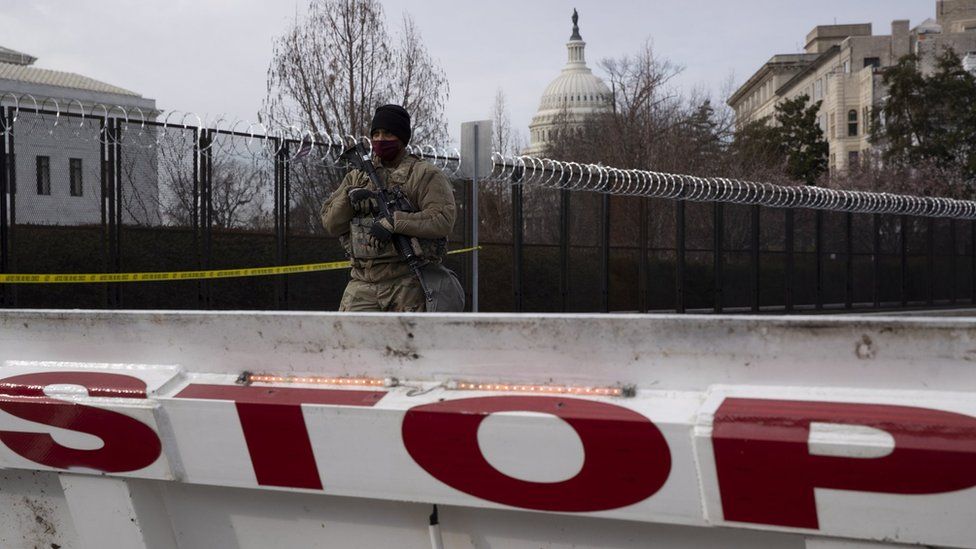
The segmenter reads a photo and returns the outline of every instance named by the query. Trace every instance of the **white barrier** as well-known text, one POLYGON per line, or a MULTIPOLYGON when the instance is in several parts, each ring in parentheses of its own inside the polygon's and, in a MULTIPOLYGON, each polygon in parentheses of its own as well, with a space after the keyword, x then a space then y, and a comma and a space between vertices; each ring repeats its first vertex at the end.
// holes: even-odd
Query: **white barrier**
POLYGON ((70 547, 268 547, 270 543, 335 546, 429 546, 423 518, 431 503, 441 504, 446 546, 485 546, 492 539, 506 547, 538 546, 539 540, 583 547, 637 547, 653 535, 665 547, 798 547, 838 538, 975 548, 971 512, 976 500, 976 368, 976 323, 969 320, 665 316, 357 315, 294 313, 203 313, 4 311, 0 316, 0 494, 9 513, 0 515, 0 530, 14 538, 70 547))

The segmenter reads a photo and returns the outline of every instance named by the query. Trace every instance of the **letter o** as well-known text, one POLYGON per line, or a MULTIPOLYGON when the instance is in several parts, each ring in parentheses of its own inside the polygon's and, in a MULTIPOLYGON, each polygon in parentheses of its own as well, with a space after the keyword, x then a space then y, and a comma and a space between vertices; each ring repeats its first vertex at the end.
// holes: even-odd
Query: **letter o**
POLYGON ((611 404, 581 399, 532 396, 504 396, 459 399, 418 406, 407 411, 402 426, 403 443, 411 456, 425 471, 449 486, 473 496, 497 503, 526 509, 563 512, 593 512, 614 509, 637 503, 655 494, 665 483, 670 473, 671 459, 669 448, 663 434, 649 419, 631 410, 611 404), (554 483, 530 482, 508 476, 493 467, 481 453, 477 439, 478 428, 483 420, 492 413, 514 411, 535 412, 555 415, 568 423, 580 437, 584 450, 584 463, 578 474, 570 479, 554 483))

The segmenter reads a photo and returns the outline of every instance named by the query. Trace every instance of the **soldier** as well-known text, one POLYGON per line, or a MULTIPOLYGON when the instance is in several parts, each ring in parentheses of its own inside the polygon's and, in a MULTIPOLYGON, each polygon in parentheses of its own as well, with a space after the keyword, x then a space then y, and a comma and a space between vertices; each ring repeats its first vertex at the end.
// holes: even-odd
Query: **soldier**
POLYGON ((376 216, 376 190, 367 175, 359 170, 352 170, 322 207, 321 220, 328 235, 338 236, 352 262, 351 277, 340 303, 340 311, 357 312, 385 312, 459 311, 463 309, 463 292, 455 275, 442 266, 447 240, 455 222, 456 210, 452 187, 446 176, 439 169, 406 151, 411 135, 410 116, 402 106, 385 104, 376 110, 370 129, 374 164, 390 190, 400 189, 415 211, 394 211, 392 220, 376 216), (427 264, 423 269, 425 280, 435 298, 428 304, 416 276, 398 254, 392 241, 394 233, 413 237, 427 264))

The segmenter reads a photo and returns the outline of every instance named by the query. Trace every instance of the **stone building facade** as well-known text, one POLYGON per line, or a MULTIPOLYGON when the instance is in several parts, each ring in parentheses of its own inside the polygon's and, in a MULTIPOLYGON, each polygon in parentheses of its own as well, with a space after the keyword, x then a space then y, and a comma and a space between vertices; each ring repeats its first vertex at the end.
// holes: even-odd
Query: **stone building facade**
POLYGON ((587 115, 610 108, 612 99, 611 89, 586 65, 585 54, 585 43, 580 35, 578 23, 578 15, 574 9, 573 22, 573 33, 567 45, 569 60, 559 76, 548 85, 541 99, 539 108, 530 125, 530 145, 523 154, 538 156, 545 154, 547 146, 561 127, 570 129, 579 124, 587 115))
MULTIPOLYGON (((17 120, 13 125, 14 179, 12 185, 16 198, 16 223, 24 224, 77 226, 100 224, 102 217, 101 173, 102 137, 92 116, 127 117, 136 125, 143 119, 154 120, 158 114, 155 101, 128 90, 78 74, 35 67, 37 58, 0 46, 0 107, 11 107, 17 120), (85 113, 86 117, 42 115, 31 112, 37 109, 66 113, 85 113)), ((147 133, 129 132, 122 161, 122 219, 125 224, 156 224, 160 223, 157 155, 152 146, 154 138, 147 133)), ((10 148, 10 141, 5 139, 0 145, 10 148)))
POLYGON ((871 112, 885 97, 880 70, 896 63, 903 56, 914 53, 921 57, 923 72, 931 72, 939 54, 949 47, 966 60, 976 58, 976 0, 937 0, 936 18, 927 20, 913 28, 907 20, 893 20, 890 35, 873 35, 871 24, 820 25, 807 34, 805 53, 775 55, 728 99, 728 104, 734 109, 738 128, 757 120, 771 119, 779 102, 806 95, 813 101, 822 101, 819 123, 830 146, 830 168, 832 173, 842 172, 862 161, 873 149, 869 140, 871 112))

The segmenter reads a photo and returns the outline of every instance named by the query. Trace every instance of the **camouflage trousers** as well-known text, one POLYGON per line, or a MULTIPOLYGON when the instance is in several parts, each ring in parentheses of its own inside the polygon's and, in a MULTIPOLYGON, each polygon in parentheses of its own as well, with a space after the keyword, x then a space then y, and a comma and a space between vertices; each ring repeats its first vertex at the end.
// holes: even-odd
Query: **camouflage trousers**
POLYGON ((426 300, 417 278, 412 274, 386 281, 372 283, 354 279, 350 281, 346 287, 341 301, 339 310, 343 312, 426 312, 426 300))

